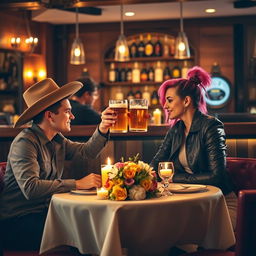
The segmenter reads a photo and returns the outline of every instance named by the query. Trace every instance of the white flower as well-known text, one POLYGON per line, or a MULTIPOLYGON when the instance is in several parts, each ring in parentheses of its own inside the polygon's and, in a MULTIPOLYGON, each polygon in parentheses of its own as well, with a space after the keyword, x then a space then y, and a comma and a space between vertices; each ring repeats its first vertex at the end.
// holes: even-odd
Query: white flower
POLYGON ((108 175, 109 179, 112 179, 116 177, 118 173, 118 168, 114 165, 113 167, 112 165, 111 172, 108 172, 108 175))
POLYGON ((132 200, 144 200, 146 197, 146 191, 142 186, 138 185, 134 185, 129 191, 129 198, 132 200))
POLYGON ((146 171, 147 173, 151 174, 151 173, 153 169, 153 167, 152 167, 146 163, 142 161, 138 161, 138 164, 141 168, 142 169, 146 171))

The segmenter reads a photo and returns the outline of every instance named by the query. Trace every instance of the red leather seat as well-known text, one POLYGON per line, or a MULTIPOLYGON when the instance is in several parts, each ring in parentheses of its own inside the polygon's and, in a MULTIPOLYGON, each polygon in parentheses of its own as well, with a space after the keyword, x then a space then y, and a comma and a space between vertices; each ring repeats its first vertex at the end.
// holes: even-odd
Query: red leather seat
POLYGON ((234 252, 228 251, 210 250, 206 250, 198 252, 184 254, 181 256, 255 256, 256 254, 256 189, 256 159, 252 158, 245 158, 227 157, 227 169, 232 179, 235 186, 235 190, 238 194, 238 207, 237 214, 236 237, 236 243, 234 252))

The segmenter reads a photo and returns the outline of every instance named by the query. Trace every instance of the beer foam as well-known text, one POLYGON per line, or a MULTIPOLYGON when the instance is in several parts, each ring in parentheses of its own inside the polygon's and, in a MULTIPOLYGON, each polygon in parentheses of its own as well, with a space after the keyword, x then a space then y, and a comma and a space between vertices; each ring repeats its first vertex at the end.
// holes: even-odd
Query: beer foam
POLYGON ((114 104, 109 104, 109 107, 112 108, 127 108, 128 107, 128 103, 112 103, 114 104))
POLYGON ((148 108, 148 106, 134 105, 130 105, 129 108, 132 109, 143 109, 147 110, 148 108))

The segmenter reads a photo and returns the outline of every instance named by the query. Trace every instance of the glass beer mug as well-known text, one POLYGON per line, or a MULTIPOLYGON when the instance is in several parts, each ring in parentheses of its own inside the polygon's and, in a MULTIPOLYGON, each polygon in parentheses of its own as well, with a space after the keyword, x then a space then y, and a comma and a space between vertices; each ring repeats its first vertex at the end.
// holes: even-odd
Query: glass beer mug
POLYGON ((112 133, 126 133, 128 130, 128 101, 126 100, 109 100, 109 107, 116 112, 117 116, 117 119, 115 124, 113 124, 109 131, 112 133))
POLYGON ((131 99, 129 102, 129 131, 134 132, 147 132, 148 122, 148 101, 145 99, 131 99))

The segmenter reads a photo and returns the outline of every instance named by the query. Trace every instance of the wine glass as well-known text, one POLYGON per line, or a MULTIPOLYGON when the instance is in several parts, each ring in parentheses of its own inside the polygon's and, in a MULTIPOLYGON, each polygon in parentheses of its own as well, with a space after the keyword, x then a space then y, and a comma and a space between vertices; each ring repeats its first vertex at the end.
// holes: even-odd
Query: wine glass
POLYGON ((171 181, 174 174, 174 167, 173 162, 159 162, 158 167, 158 172, 159 176, 163 181, 163 187, 164 189, 162 193, 162 196, 169 196, 173 194, 168 190, 168 189, 170 181, 171 181))

